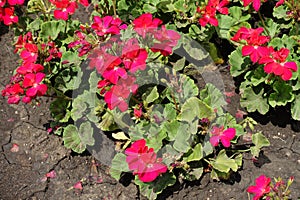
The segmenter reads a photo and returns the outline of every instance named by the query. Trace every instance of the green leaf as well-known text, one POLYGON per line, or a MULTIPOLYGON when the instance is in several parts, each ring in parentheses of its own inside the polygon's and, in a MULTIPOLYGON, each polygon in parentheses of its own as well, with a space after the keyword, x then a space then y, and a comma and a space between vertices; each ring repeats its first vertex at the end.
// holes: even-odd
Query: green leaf
POLYGON ((68 61, 68 64, 75 63, 79 63, 80 59, 78 56, 78 53, 77 52, 67 51, 65 52, 63 52, 61 60, 61 62, 68 61))
POLYGON ((275 22, 270 18, 269 18, 265 20, 267 21, 266 22, 267 28, 269 32, 269 36, 272 38, 274 38, 274 36, 280 32, 280 28, 279 24, 278 24, 275 22))
POLYGON ((266 137, 260 132, 256 133, 252 135, 252 140, 253 144, 259 148, 265 147, 270 145, 270 143, 266 137))
POLYGON ((199 142, 191 151, 191 152, 188 156, 183 158, 184 161, 189 162, 194 161, 198 161, 202 159, 203 157, 203 151, 202 146, 199 142))
POLYGON ((263 98, 264 90, 262 88, 258 95, 254 92, 252 88, 248 87, 246 88, 245 88, 242 94, 242 97, 240 101, 241 106, 246 108, 248 112, 253 112, 257 111, 262 114, 266 114, 269 110, 269 106, 267 102, 267 99, 263 98))
POLYGON ((183 103, 188 99, 191 97, 194 97, 198 95, 199 91, 198 87, 197 86, 191 78, 183 74, 180 74, 180 83, 182 83, 182 93, 180 93, 181 97, 181 103, 183 103))
POLYGON ((225 100, 223 95, 220 90, 215 87, 215 86, 210 83, 207 83, 204 89, 200 91, 200 99, 205 103, 211 107, 211 108, 219 110, 218 111, 218 113, 222 113, 222 110, 223 106, 227 105, 227 104, 225 100))
POLYGON ((117 180, 119 180, 122 172, 128 172, 130 171, 128 167, 128 165, 126 161, 126 155, 122 153, 117 153, 114 157, 112 161, 111 166, 109 171, 111 176, 117 180))
POLYGON ((84 100, 80 98, 75 98, 73 101, 71 113, 71 116, 74 121, 76 121, 84 116, 83 115, 83 114, 87 108, 87 106, 84 100))
POLYGON ((170 103, 168 105, 167 103, 164 107, 163 114, 164 119, 170 121, 174 119, 176 119, 177 113, 176 115, 176 111, 174 107, 174 104, 170 103))
POLYGON ((93 146, 95 142, 93 135, 93 129, 90 122, 86 121, 87 122, 84 122, 80 125, 79 130, 79 134, 81 142, 82 143, 85 145, 93 146))
POLYGON ((179 128, 173 145, 174 149, 175 149, 180 152, 186 152, 190 149, 190 145, 189 141, 191 136, 191 133, 187 131, 188 127, 188 125, 186 124, 182 124, 179 128))
POLYGON ((281 106, 285 106, 288 102, 292 102, 294 99, 294 94, 291 92, 293 91, 292 86, 291 86, 283 81, 278 81, 273 84, 273 88, 275 92, 270 94, 269 99, 269 103, 272 107, 281 106))
POLYGON ((153 102, 157 99, 159 98, 159 94, 157 90, 157 89, 156 85, 151 91, 149 95, 146 97, 146 101, 148 104, 153 102))
POLYGON ((291 110, 292 117, 294 120, 298 120, 299 122, 300 118, 300 96, 299 94, 295 97, 295 101, 292 103, 291 110))
POLYGON ((143 11, 146 13, 153 13, 157 12, 157 8, 149 4, 144 4, 143 7, 143 11))
POLYGON ((210 107, 205 103, 196 97, 191 97, 184 103, 182 107, 181 112, 178 117, 179 120, 183 121, 192 122, 197 116, 197 119, 208 118, 211 122, 215 117, 215 113, 211 107, 210 107))
POLYGON ((39 38, 40 36, 44 41, 48 41, 48 40, 50 36, 51 40, 55 40, 58 36, 60 32, 64 32, 64 31, 66 24, 67 23, 61 20, 59 21, 52 21, 44 22, 41 26, 41 30, 39 34, 39 38))
POLYGON ((238 170, 238 166, 234 159, 229 158, 226 154, 226 152, 224 149, 220 151, 217 157, 211 164, 213 167, 214 168, 221 172, 223 172, 228 173, 230 170, 231 169, 236 172, 238 170))
POLYGON ((209 58, 209 53, 200 45, 194 41, 189 38, 189 40, 187 37, 183 37, 181 38, 183 46, 183 47, 189 55, 190 56, 195 59, 200 61, 205 59, 208 58, 209 58))
POLYGON ((180 157, 184 154, 180 152, 178 152, 178 151, 174 149, 174 147, 169 144, 165 145, 161 150, 161 153, 163 158, 163 162, 168 166, 172 163, 176 162, 175 161, 180 159, 180 157))
POLYGON ((287 21, 290 20, 290 19, 287 14, 288 10, 287 7, 283 6, 278 6, 280 7, 274 7, 273 12, 273 16, 277 18, 278 19, 283 19, 287 21))
POLYGON ((63 136, 64 146, 71 149, 75 152, 77 153, 81 153, 85 151, 86 147, 86 145, 85 144, 81 142, 81 139, 79 135, 77 127, 73 125, 69 125, 64 129, 63 136))
POLYGON ((238 48, 229 55, 230 71, 231 75, 235 77, 238 76, 247 70, 250 62, 246 61, 246 57, 242 56, 242 50, 241 52, 242 47, 240 45, 238 48))
POLYGON ((185 61, 186 61, 185 57, 182 58, 176 61, 177 62, 173 64, 173 69, 176 69, 174 70, 179 71, 183 69, 185 65, 185 61))
POLYGON ((164 127, 167 133, 168 137, 168 141, 172 141, 175 140, 176 135, 177 135, 179 127, 181 126, 181 123, 176 120, 171 120, 173 121, 168 122, 170 121, 166 121, 164 124, 164 127))
POLYGON ((258 157, 259 155, 260 149, 263 147, 269 146, 270 144, 270 143, 266 137, 260 132, 253 134, 252 137, 252 141, 255 146, 251 147, 250 146, 250 150, 253 156, 258 157))
POLYGON ((227 15, 217 15, 217 17, 219 24, 218 26, 219 32, 220 37, 226 39, 230 38, 230 34, 229 29, 234 25, 235 21, 233 18, 227 15))

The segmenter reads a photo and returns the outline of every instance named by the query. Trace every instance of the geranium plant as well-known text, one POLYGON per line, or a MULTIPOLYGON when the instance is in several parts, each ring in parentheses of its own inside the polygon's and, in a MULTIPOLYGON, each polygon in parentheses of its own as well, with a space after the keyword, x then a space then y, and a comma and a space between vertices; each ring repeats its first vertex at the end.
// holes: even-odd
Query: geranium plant
MULTIPOLYGON (((110 171, 113 178, 120 179, 125 173, 132 173, 136 184, 140 187, 142 194, 153 200, 167 187, 173 185, 176 181, 200 179, 204 173, 210 172, 212 178, 218 180, 227 179, 242 166, 243 152, 251 152, 254 157, 258 157, 261 148, 270 144, 262 133, 255 133, 251 135, 252 142, 243 145, 243 149, 239 149, 242 136, 246 134, 247 123, 252 122, 250 117, 239 123, 232 115, 226 112, 226 101, 220 87, 215 64, 223 64, 226 60, 217 48, 216 35, 220 38, 229 40, 236 49, 231 54, 229 59, 232 76, 245 75, 245 79, 240 88, 242 92, 242 104, 250 111, 257 110, 264 114, 269 104, 273 107, 292 103, 292 114, 296 120, 298 115, 296 95, 298 82, 298 63, 291 60, 297 56, 297 51, 289 48, 298 44, 295 40, 294 28, 286 26, 294 34, 287 36, 280 34, 280 26, 272 27, 273 22, 271 18, 261 22, 264 28, 252 28, 253 24, 247 11, 252 12, 252 4, 256 13, 261 7, 260 1, 236 1, 220 0, 198 1, 172 0, 112 1, 29 0, 23 15, 18 17, 14 16, 12 6, 23 2, 0 1, 0 20, 14 28, 17 37, 15 53, 19 54, 20 62, 10 82, 1 93, 8 98, 8 103, 39 103, 39 96, 49 96, 55 98, 50 105, 50 110, 54 120, 51 124, 51 130, 62 136, 65 146, 78 153, 82 153, 91 147, 102 145, 95 138, 102 135, 110 137, 117 144, 110 171), (71 18, 80 4, 92 8, 90 23, 82 23, 71 18), (204 79, 205 84, 196 83, 199 79, 204 79), (271 90, 264 94, 265 86, 271 90), (257 103, 249 104, 253 97, 257 103), (283 96, 281 91, 288 90, 283 96), (275 39, 282 36, 283 40, 275 39), (205 73, 213 74, 206 77, 205 73)), ((290 5, 288 1, 284 4, 281 0, 274 11, 277 18, 282 18, 280 9, 290 5)))

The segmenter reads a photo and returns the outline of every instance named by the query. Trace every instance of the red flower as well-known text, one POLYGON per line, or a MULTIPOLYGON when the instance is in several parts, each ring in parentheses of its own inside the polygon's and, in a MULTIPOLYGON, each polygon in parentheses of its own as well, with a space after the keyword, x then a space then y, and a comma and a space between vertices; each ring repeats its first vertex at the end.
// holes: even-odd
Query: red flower
POLYGON ((181 35, 177 32, 173 30, 167 30, 164 25, 163 27, 162 25, 161 30, 157 31, 154 36, 160 43, 154 43, 154 44, 151 48, 152 51, 155 52, 160 52, 162 55, 167 56, 173 53, 173 48, 177 45, 179 38, 180 40, 181 35))
POLYGON ((19 83, 17 83, 13 85, 9 85, 3 90, 2 91, 2 96, 8 96, 8 103, 11 104, 18 104, 20 100, 20 95, 24 93, 24 91, 21 87, 19 83))
POLYGON ((253 5, 253 7, 255 11, 258 11, 260 8, 261 4, 261 0, 243 0, 244 6, 245 7, 249 5, 251 2, 253 5))
MULTIPOLYGON (((5 4, 6 4, 6 0, 0 0, 0 6, 1 8, 4 7, 5 4)), ((0 9, 0 14, 1 14, 1 9, 0 9)), ((1 19, 1 15, 0 15, 0 19, 1 19)), ((0 21, 1 21, 1 20, 0 21)))
POLYGON ((73 1, 65 0, 51 0, 50 2, 55 5, 57 9, 55 10, 54 11, 54 17, 57 19, 68 20, 69 15, 71 15, 75 13, 75 11, 78 7, 77 3, 73 1))
POLYGON ((137 119, 141 118, 142 114, 143 114, 141 105, 139 106, 137 107, 139 108, 134 108, 134 115, 136 119, 137 119))
POLYGON ((14 7, 7 7, 9 8, 4 8, 4 11, 2 11, 3 13, 2 12, 2 17, 4 24, 8 26, 14 23, 17 23, 18 21, 18 16, 15 16, 14 13, 14 7))
POLYGON ((263 28, 252 29, 244 28, 246 27, 241 27, 232 39, 234 41, 239 41, 244 40, 248 43, 246 45, 242 47, 242 54, 243 56, 247 56, 249 55, 252 62, 256 62, 261 58, 267 56, 269 53, 268 48, 264 46, 261 45, 263 45, 269 41, 269 37, 260 35, 263 31, 263 28))
POLYGON ((233 128, 229 128, 224 131, 224 127, 223 126, 219 127, 221 128, 214 126, 211 133, 212 135, 210 139, 210 143, 214 146, 218 146, 220 139, 224 147, 229 147, 230 145, 230 141, 234 138, 236 134, 236 130, 233 128))
POLYGON ((33 43, 32 33, 31 32, 27 32, 24 36, 22 35, 19 36, 17 42, 13 45, 15 45, 15 48, 14 53, 17 53, 19 49, 25 48, 24 47, 26 43, 33 43))
POLYGON ((133 73, 137 71, 138 70, 145 70, 146 66, 146 62, 148 55, 147 51, 144 49, 140 48, 137 39, 133 38, 126 42, 122 51, 122 61, 126 69, 133 73))
POLYGON ((120 79, 117 83, 116 85, 112 86, 110 90, 105 93, 104 98, 104 99, 108 106, 108 108, 112 110, 113 109, 116 107, 117 107, 123 112, 127 110, 128 108, 127 100, 131 92, 132 94, 136 93, 138 86, 139 85, 135 84, 134 83, 136 79, 132 76, 127 76, 127 78, 125 79, 120 79))
POLYGON ((253 200, 259 200, 262 196, 263 198, 264 194, 268 194, 269 193, 271 189, 270 185, 271 179, 266 177, 267 176, 262 175, 255 180, 256 184, 256 185, 248 187, 247 192, 255 194, 255 197, 254 195, 253 200))
POLYGON ((221 0, 221 3, 220 0, 210 0, 208 3, 209 6, 214 7, 215 7, 218 12, 222 14, 226 14, 225 15, 229 14, 228 8, 224 6, 227 6, 229 4, 229 0, 221 0))
POLYGON ((246 40, 250 38, 253 35, 261 35, 259 34, 263 33, 264 29, 261 27, 260 27, 256 29, 249 28, 243 27, 241 27, 234 36, 234 37, 231 38, 231 40, 238 42, 242 40, 246 40))
POLYGON ((167 166, 162 163, 161 164, 161 160, 156 158, 156 153, 155 153, 153 148, 148 149, 146 145, 146 141, 143 139, 134 142, 130 147, 126 149, 125 154, 127 155, 126 160, 128 164, 130 170, 134 170, 134 174, 136 175, 137 174, 140 180, 144 182, 151 182, 155 180, 159 175, 166 172, 167 170, 167 166))
POLYGON ((25 0, 8 0, 8 3, 13 6, 14 5, 23 5, 24 1, 25 0))
POLYGON ((79 0, 79 3, 86 7, 90 4, 89 3, 88 0, 79 0))
POLYGON ((95 31, 97 35, 102 36, 106 35, 107 34, 111 34, 113 35, 120 34, 120 30, 126 29, 128 25, 124 24, 122 25, 121 26, 122 22, 120 18, 114 18, 111 16, 106 16, 102 18, 98 16, 94 16, 93 20, 94 22, 91 26, 95 31))
POLYGON ((285 48, 281 48, 279 51, 275 51, 272 46, 269 48, 270 54, 271 55, 262 58, 260 59, 259 64, 265 64, 264 69, 265 72, 269 74, 272 73, 273 73, 278 76, 281 76, 282 79, 286 81, 286 80, 290 80, 290 79, 292 76, 292 71, 297 71, 298 69, 297 64, 294 62, 286 62, 286 60, 289 54, 289 50, 285 48))
POLYGON ((148 13, 144 14, 143 14, 134 20, 133 21, 134 29, 138 34, 144 38, 145 38, 147 33, 153 33, 155 29, 156 31, 158 27, 158 26, 162 24, 162 22, 161 20, 157 18, 153 18, 152 14, 148 13))
POLYGON ((204 27, 204 26, 208 25, 206 24, 208 23, 214 26, 218 26, 218 20, 216 18, 216 7, 213 6, 208 4, 205 8, 201 10, 200 8, 198 11, 199 12, 201 12, 202 16, 199 20, 199 24, 204 27))
POLYGON ((17 68, 17 73, 24 75, 28 73, 36 73, 44 70, 44 67, 42 65, 38 64, 30 63, 26 63, 28 64, 24 64, 17 68))
POLYGON ((31 74, 26 74, 24 78, 23 85, 24 88, 29 88, 26 92, 26 96, 31 97, 31 98, 37 96, 35 95, 41 96, 45 94, 47 90, 47 85, 45 84, 41 84, 41 83, 45 76, 45 74, 40 72, 36 74, 30 73, 31 74))
POLYGON ((36 61, 38 57, 38 49, 37 45, 29 43, 27 43, 24 45, 25 49, 20 53, 20 55, 24 62, 24 64, 28 63, 32 63, 36 62, 36 61))

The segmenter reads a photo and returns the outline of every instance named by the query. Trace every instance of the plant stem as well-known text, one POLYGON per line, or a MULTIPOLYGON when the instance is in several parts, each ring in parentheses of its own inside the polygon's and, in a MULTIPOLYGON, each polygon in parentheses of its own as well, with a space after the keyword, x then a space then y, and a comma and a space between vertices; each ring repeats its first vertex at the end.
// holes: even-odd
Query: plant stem
POLYGON ((258 13, 258 14, 264 28, 269 36, 270 36, 270 33, 268 29, 262 16, 259 10, 258 13))
POLYGON ((117 0, 112 0, 113 4, 114 17, 117 17, 116 8, 116 6, 117 0))

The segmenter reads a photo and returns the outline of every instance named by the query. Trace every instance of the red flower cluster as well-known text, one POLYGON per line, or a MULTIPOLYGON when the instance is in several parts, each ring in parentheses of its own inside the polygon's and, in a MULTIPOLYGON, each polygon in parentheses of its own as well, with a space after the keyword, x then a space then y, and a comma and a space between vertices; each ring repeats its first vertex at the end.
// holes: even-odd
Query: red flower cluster
POLYGON ((216 19, 216 15, 217 11, 222 14, 226 15, 229 14, 228 8, 226 7, 229 3, 229 0, 209 0, 207 5, 203 8, 198 7, 197 10, 197 12, 201 14, 202 16, 199 20, 199 24, 204 27, 208 23, 214 26, 218 26, 218 20, 216 19))
POLYGON ((220 140, 224 147, 230 147, 231 140, 235 137, 236 133, 236 130, 233 128, 229 128, 225 130, 223 126, 219 127, 214 126, 211 132, 212 135, 210 139, 210 143, 214 146, 218 146, 220 140))
POLYGON ((134 29, 137 33, 139 35, 143 38, 146 38, 150 40, 148 41, 154 41, 154 42, 151 46, 150 44, 150 49, 154 52, 160 52, 162 55, 167 56, 171 54, 172 54, 172 49, 177 45, 178 41, 181 38, 180 34, 173 30, 167 30, 165 26, 158 27, 162 24, 161 20, 157 18, 153 18, 152 14, 149 13, 143 14, 139 17, 134 20, 133 21, 134 29))
POLYGON ((98 86, 101 90, 101 94, 104 94, 104 99, 107 104, 109 109, 113 109, 117 107, 122 111, 128 110, 128 105, 126 101, 129 97, 131 93, 134 94, 136 93, 138 86, 135 82, 136 78, 128 73, 134 73, 138 70, 146 70, 146 61, 148 54, 146 50, 139 47, 138 40, 133 38, 124 43, 121 55, 117 56, 108 53, 103 49, 96 49, 89 57, 91 61, 89 66, 92 68, 96 68, 98 73, 101 74, 104 80, 99 81, 98 86))
MULTIPOLYGON (((145 49, 140 47, 139 40, 134 37, 123 42, 120 37, 120 31, 127 28, 127 25, 122 22, 119 18, 114 18, 111 16, 106 16, 102 18, 95 16, 91 27, 86 28, 81 25, 81 31, 76 31, 75 34, 78 39, 67 46, 70 48, 80 46, 78 50, 80 57, 90 52, 88 56, 90 69, 96 68, 97 72, 103 77, 103 80, 99 81, 98 86, 101 95, 104 95, 104 99, 110 109, 113 109, 117 107, 122 111, 128 110, 128 105, 126 101, 129 97, 131 93, 135 94, 139 85, 135 84, 136 79, 133 74, 140 70, 146 70, 146 61, 148 57, 148 53, 145 49), (98 48, 93 48, 94 46, 86 40, 87 34, 93 34, 97 36, 100 44, 98 48)), ((172 30, 167 30, 165 26, 158 27, 163 23, 159 18, 153 18, 152 14, 144 14, 134 20, 133 21, 133 27, 137 34, 141 36, 141 40, 145 41, 153 52, 159 52, 163 55, 166 56, 170 55, 180 39, 180 34, 172 30)))
POLYGON ((273 73, 278 76, 280 76, 284 80, 289 80, 292 76, 292 71, 297 71, 297 66, 295 62, 285 62, 289 54, 289 50, 285 48, 281 48, 279 51, 275 51, 273 47, 262 46, 269 42, 269 37, 261 35, 264 30, 262 27, 255 29, 248 28, 244 27, 241 27, 234 36, 230 39, 236 42, 246 41, 246 44, 242 48, 242 56, 250 56, 251 61, 254 63, 265 64, 264 71, 269 74, 273 73))
MULTIPOLYGON (((78 5, 76 1, 68 0, 50 0, 50 1, 54 6, 55 4, 56 9, 54 11, 54 17, 57 19, 68 20, 69 16, 70 15, 74 14, 76 10, 78 7, 78 5)), ((88 0, 79 0, 79 3, 86 7, 87 6, 89 5, 88 0)))
MULTIPOLYGON (((47 85, 42 83, 43 79, 45 78, 45 74, 41 72, 44 70, 43 65, 36 63, 38 59, 39 53, 38 46, 34 42, 31 32, 26 33, 24 36, 20 35, 15 45, 15 53, 19 52, 22 59, 22 64, 16 70, 17 73, 14 75, 10 82, 2 92, 2 96, 8 96, 8 104, 16 104, 20 102, 22 95, 22 102, 27 103, 31 102, 34 98, 38 96, 42 96, 46 93, 47 89, 47 85)), ((49 43, 41 45, 41 50, 45 52, 40 52, 46 57, 44 61, 48 62, 54 58, 61 58, 61 53, 56 47, 54 42, 49 42, 49 43)))
POLYGON ((253 200, 258 200, 266 194, 267 194, 271 191, 270 182, 271 184, 271 179, 263 175, 261 175, 255 180, 256 184, 256 185, 248 187, 247 192, 255 194, 255 197, 254 195, 253 200))
POLYGON ((130 147, 125 150, 125 154, 127 155, 126 160, 128 164, 130 170, 134 170, 134 175, 138 175, 139 179, 144 182, 151 182, 155 180, 159 175, 166 172, 167 170, 167 166, 162 163, 161 159, 157 159, 157 156, 153 148, 148 148, 146 145, 146 141, 143 139, 134 142, 130 147))
POLYGON ((272 73, 276 75, 281 77, 282 79, 286 81, 291 79, 292 75, 292 71, 294 71, 294 72, 298 70, 297 64, 294 62, 286 62, 286 60, 289 54, 289 50, 286 48, 282 48, 277 51, 275 51, 273 47, 269 47, 269 56, 264 57, 259 60, 259 64, 265 64, 264 69, 265 72, 269 74, 272 73))
POLYGON ((14 6, 17 5, 23 5, 24 1, 25 0, 8 0, 8 2, 5 1, 7 0, 0 0, 0 23, 2 20, 4 24, 8 26, 18 22, 18 16, 16 16, 14 12, 15 10, 14 6))

